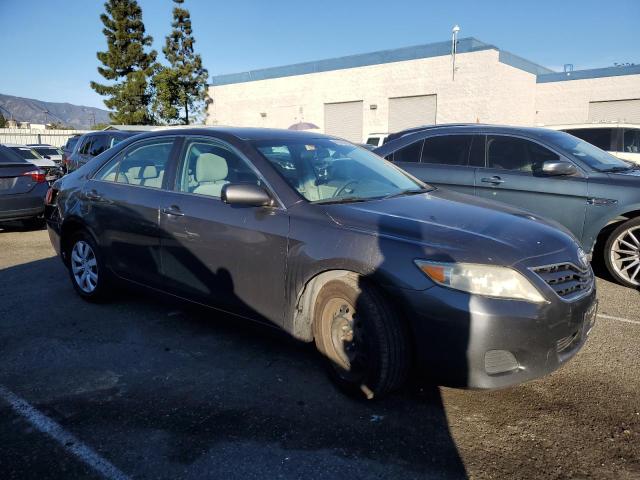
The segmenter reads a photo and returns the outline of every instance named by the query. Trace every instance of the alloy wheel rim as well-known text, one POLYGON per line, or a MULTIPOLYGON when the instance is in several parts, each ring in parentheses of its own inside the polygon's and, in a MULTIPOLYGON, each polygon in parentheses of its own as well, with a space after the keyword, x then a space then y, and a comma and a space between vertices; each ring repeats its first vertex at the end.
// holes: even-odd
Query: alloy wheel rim
POLYGON ((86 293, 91 293, 96 289, 98 282, 98 269, 95 254, 89 244, 82 240, 76 243, 73 248, 71 254, 71 266, 74 279, 79 288, 86 293))
POLYGON ((367 360, 364 333, 361 322, 352 304, 347 300, 340 298, 332 298, 327 304, 324 310, 324 314, 330 317, 331 341, 339 363, 334 366, 340 376, 345 379, 349 380, 360 379, 367 364, 367 360))
POLYGON ((631 284, 640 286, 640 226, 636 226, 628 229, 620 233, 613 242, 610 252, 610 258, 612 266, 617 274, 631 284))

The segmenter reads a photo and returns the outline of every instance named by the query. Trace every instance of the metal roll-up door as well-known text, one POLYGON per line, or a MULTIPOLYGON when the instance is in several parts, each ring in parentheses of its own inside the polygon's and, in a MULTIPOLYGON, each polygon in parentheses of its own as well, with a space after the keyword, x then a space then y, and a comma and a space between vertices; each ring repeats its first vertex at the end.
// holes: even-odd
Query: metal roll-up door
POLYGON ((324 114, 325 118, 325 133, 344 138, 350 141, 359 143, 363 141, 363 101, 354 101, 352 102, 330 103, 325 104, 324 114))
POLYGON ((612 122, 635 123, 640 123, 640 99, 630 99, 626 100, 604 101, 589 102, 589 122, 612 122))
POLYGON ((436 124, 437 95, 425 95, 421 96, 399 97, 389 99, 389 109, 388 132, 397 132, 409 128, 425 125, 436 124))

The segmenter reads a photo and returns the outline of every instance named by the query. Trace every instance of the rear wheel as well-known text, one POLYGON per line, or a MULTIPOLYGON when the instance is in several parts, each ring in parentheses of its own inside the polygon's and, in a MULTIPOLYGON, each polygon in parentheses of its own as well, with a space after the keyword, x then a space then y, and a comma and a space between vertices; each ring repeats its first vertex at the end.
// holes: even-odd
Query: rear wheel
POLYGON ((606 242, 604 251, 605 261, 608 270, 617 282, 628 287, 636 288, 640 288, 640 218, 636 218, 625 222, 613 231, 606 242))
POLYGON ((72 283, 77 293, 84 299, 88 301, 95 302, 103 301, 109 297, 109 279, 103 264, 98 246, 92 236, 85 232, 80 232, 75 235, 69 244, 68 259, 68 267, 72 283))
POLYGON ((330 375, 340 388, 353 395, 370 399, 381 396, 402 386, 408 373, 410 360, 408 335, 401 319, 394 315, 387 302, 376 289, 363 283, 359 278, 354 275, 331 281, 324 286, 316 298, 314 312, 314 335, 317 348, 324 356, 327 363, 330 375))

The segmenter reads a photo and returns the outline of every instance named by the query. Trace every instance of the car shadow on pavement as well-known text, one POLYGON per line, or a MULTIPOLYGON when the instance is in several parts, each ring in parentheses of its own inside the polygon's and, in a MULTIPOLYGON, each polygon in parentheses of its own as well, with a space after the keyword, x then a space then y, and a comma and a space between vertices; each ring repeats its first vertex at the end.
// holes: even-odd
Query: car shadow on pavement
MULTIPOLYGON (((170 299, 167 295, 127 288, 116 301, 98 306, 81 301, 74 293, 59 258, 49 258, 0 270, 0 363, 5 366, 0 375, 0 383, 30 401, 90 445, 100 445, 100 451, 122 469, 135 475, 152 475, 167 478, 180 478, 187 468, 195 473, 201 469, 229 478, 253 476, 315 477, 466 478, 465 469, 450 433, 439 388, 414 379, 403 391, 372 402, 353 400, 337 390, 324 375, 321 360, 312 345, 297 342, 283 332, 230 315, 170 299), (29 284, 29 298, 37 297, 46 310, 36 312, 24 298, 23 285, 29 284)), ((221 271, 211 272, 204 266, 192 269, 206 285, 221 271)), ((0 432, 5 441, 16 432, 0 432)), ((233 293, 232 282, 225 290, 233 293)))

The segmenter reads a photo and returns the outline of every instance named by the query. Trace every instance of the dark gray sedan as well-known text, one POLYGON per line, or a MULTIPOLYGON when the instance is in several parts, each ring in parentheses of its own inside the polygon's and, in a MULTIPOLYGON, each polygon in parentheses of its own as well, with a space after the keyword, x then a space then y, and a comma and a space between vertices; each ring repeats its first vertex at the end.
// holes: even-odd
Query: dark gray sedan
POLYGON ((0 222, 19 220, 29 227, 43 226, 42 217, 44 210, 45 196, 48 189, 45 172, 16 154, 11 149, 0 145, 0 222))
POLYGON ((529 380, 549 373, 571 358, 583 345, 595 320, 595 287, 592 271, 582 250, 571 236, 535 216, 489 201, 431 187, 366 150, 339 139, 312 133, 274 130, 217 128, 154 132, 128 139, 55 184, 47 209, 48 230, 53 244, 68 268, 74 288, 81 297, 96 302, 111 294, 114 282, 127 282, 282 328, 300 340, 314 342, 326 360, 332 377, 342 389, 372 398, 400 386, 414 365, 436 382, 457 387, 498 388, 529 380))
POLYGON ((539 128, 509 127, 471 124, 421 127, 390 135, 390 142, 377 149, 376 153, 390 160, 420 179, 445 188, 502 202, 558 222, 573 234, 587 253, 601 256, 611 274, 620 284, 640 289, 640 167, 625 162, 576 137, 563 132, 539 128))

